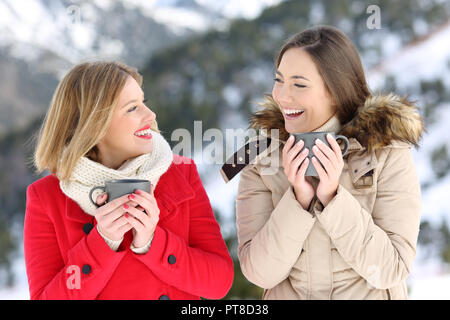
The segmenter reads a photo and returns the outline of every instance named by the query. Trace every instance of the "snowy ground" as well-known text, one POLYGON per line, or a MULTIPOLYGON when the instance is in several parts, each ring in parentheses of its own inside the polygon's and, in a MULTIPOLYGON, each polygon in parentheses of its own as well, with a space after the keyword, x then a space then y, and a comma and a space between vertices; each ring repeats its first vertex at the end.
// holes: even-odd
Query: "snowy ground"
POLYGON ((418 279, 413 283, 412 287, 412 291, 409 297, 412 300, 450 300, 450 276, 448 273, 447 275, 435 276, 431 276, 418 279))

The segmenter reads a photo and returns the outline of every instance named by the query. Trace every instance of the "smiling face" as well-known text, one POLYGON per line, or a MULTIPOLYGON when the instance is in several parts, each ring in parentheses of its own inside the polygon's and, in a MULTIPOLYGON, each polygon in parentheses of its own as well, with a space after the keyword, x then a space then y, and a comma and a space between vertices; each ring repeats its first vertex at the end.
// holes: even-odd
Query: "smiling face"
POLYGON ((116 169, 127 160, 147 153, 151 153, 153 148, 153 142, 150 135, 138 136, 135 132, 140 131, 148 134, 149 130, 142 131, 142 129, 149 128, 151 123, 156 119, 156 115, 144 104, 144 93, 135 79, 129 76, 119 96, 117 106, 114 112, 111 124, 106 134, 97 145, 99 153, 99 161, 104 165, 110 168, 116 169))
POLYGON ((323 80, 309 54, 303 48, 291 48, 286 51, 283 56, 276 72, 274 86, 272 92, 272 96, 282 112, 285 120, 285 128, 288 133, 310 132, 320 127, 332 117, 336 111, 331 98, 325 87, 323 80))

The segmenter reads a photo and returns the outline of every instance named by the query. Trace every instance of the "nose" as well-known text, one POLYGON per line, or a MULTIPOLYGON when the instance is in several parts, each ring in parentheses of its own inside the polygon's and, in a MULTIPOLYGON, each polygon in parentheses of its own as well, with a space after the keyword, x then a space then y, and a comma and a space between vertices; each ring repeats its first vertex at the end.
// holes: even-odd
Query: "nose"
POLYGON ((292 98, 288 87, 286 86, 279 86, 278 88, 274 89, 273 95, 276 101, 277 100, 282 105, 291 103, 292 102, 292 98))
POLYGON ((284 86, 280 88, 280 91, 278 95, 278 100, 282 103, 288 103, 292 102, 292 99, 291 94, 289 90, 290 89, 285 86, 284 86))
POLYGON ((156 115, 152 110, 148 109, 148 111, 146 115, 146 121, 154 121, 156 119, 156 115))

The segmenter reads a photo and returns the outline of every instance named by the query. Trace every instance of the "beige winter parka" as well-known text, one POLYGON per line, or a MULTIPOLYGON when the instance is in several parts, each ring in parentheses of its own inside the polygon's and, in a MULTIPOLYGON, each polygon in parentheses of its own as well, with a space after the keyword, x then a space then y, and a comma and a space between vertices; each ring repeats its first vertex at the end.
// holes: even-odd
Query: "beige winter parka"
MULTIPOLYGON (((407 289, 405 280, 409 274, 415 257, 421 210, 421 191, 411 152, 412 145, 417 146, 425 127, 416 107, 406 100, 390 95, 370 97, 351 121, 343 126, 338 125, 335 132, 348 136, 350 143, 348 152, 344 157, 344 165, 336 195, 325 208, 315 196, 308 211, 303 209, 297 201, 282 167, 282 149, 288 135, 285 131, 281 113, 273 100, 268 98, 263 109, 253 119, 252 126, 261 129, 281 129, 280 139, 273 138, 268 148, 257 157, 255 161, 242 168, 236 202, 236 219, 238 234, 238 253, 242 271, 248 280, 264 289, 263 299, 407 299, 407 289)), ((313 178, 312 183, 317 186, 319 178, 313 178)))

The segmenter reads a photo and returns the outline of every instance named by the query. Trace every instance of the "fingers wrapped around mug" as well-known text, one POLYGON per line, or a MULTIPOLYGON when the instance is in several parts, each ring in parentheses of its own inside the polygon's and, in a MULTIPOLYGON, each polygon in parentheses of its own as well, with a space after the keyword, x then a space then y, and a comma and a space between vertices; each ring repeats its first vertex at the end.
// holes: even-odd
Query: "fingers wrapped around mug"
POLYGON ((296 182, 295 181, 299 176, 304 176, 305 173, 308 166, 309 161, 307 157, 309 153, 309 149, 305 148, 304 148, 302 152, 297 155, 292 161, 289 168, 288 173, 288 180, 296 182))
POLYGON ((313 147, 313 151, 316 156, 312 158, 312 162, 319 176, 320 182, 317 188, 317 196, 324 206, 326 206, 332 198, 336 195, 340 177, 344 166, 344 162, 342 158, 342 153, 336 141, 331 137, 327 137, 332 149, 319 140, 316 141, 316 146, 313 147))
POLYGON ((151 194, 141 190, 137 190, 129 196, 130 201, 137 204, 145 210, 142 211, 132 206, 124 207, 125 213, 125 217, 133 227, 136 232, 135 238, 133 244, 137 247, 143 246, 152 237, 159 219, 159 215, 160 211, 155 198, 154 197, 152 187, 151 188, 151 194))
POLYGON ((157 212, 158 216, 159 214, 159 210, 156 199, 154 196, 153 185, 151 185, 150 189, 150 193, 147 192, 142 190, 137 189, 134 193, 129 196, 130 200, 135 202, 146 210, 147 214, 157 212))
POLYGON ((332 149, 319 139, 316 140, 316 144, 313 148, 313 151, 316 157, 313 158, 313 163, 319 175, 319 177, 327 175, 334 178, 339 178, 343 168, 344 164, 341 151, 339 146, 335 140, 331 137, 327 137, 332 149), (319 161, 324 167, 324 169, 320 166, 319 161))
POLYGON ((123 215, 136 230, 136 231, 141 232, 146 230, 144 229, 150 229, 151 221, 150 216, 143 211, 140 210, 131 206, 124 206, 124 208, 125 214, 123 215))
MULTIPOLYGON (((302 148, 304 145, 304 141, 301 140, 294 145, 292 145, 294 141, 293 135, 292 137, 291 135, 292 139, 290 138, 283 149, 283 165, 286 176, 290 177, 292 174, 292 172, 297 172, 299 167, 300 163, 296 163, 296 159, 298 159, 300 155, 301 156, 306 155, 303 153, 304 154, 299 154, 299 152, 302 148), (295 168, 293 166, 297 165, 295 168)), ((306 148, 303 150, 307 150, 306 148)))

